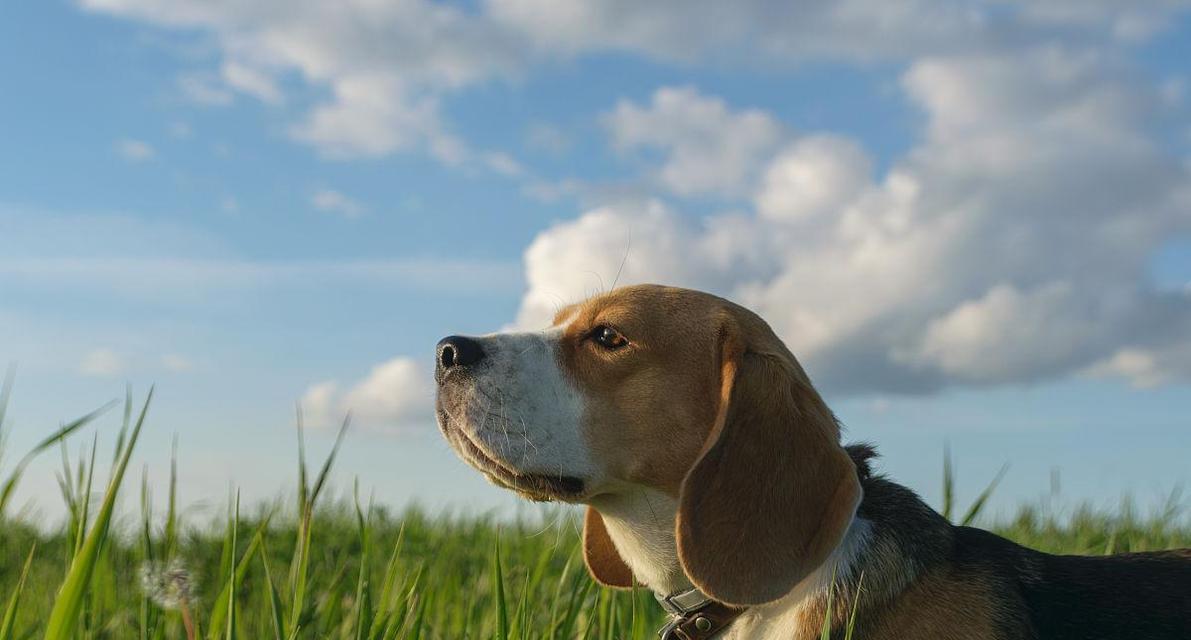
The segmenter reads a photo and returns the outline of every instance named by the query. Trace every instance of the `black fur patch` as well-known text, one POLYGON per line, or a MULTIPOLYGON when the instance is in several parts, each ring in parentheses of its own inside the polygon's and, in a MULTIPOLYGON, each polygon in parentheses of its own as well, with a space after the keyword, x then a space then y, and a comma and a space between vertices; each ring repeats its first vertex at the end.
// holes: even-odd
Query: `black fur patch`
MULTIPOLYGON (((872 445, 865 443, 845 447, 857 469, 865 493, 857 515, 871 523, 868 542, 855 568, 865 572, 864 591, 858 610, 858 638, 865 628, 875 628, 902 590, 919 577, 935 572, 947 572, 958 580, 978 583, 989 589, 998 637, 1008 640, 1191 640, 1191 550, 1124 554, 1096 557, 1051 555, 1026 548, 984 530, 951 525, 910 490, 873 472, 871 462, 878 455, 872 445)), ((839 597, 849 599, 854 594, 858 572, 843 578, 839 597)))

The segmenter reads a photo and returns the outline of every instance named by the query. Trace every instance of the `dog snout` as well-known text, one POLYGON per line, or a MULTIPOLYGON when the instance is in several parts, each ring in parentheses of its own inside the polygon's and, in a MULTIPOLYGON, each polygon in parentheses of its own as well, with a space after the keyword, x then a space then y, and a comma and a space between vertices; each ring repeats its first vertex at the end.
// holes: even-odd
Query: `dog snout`
POLYGON ((437 356, 436 369, 440 375, 451 369, 473 366, 484 359, 485 354, 482 346, 476 339, 463 336, 452 335, 440 340, 437 345, 437 356))

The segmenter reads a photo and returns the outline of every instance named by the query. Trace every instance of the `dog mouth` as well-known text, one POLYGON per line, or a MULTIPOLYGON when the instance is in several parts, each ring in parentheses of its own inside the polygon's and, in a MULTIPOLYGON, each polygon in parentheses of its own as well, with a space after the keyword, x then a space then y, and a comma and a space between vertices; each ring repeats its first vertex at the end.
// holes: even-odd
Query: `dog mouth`
POLYGON ((485 475, 494 484, 513 491, 530 500, 542 502, 551 501, 576 502, 584 496, 585 482, 581 478, 559 474, 523 473, 489 455, 465 430, 454 424, 449 415, 440 408, 438 412, 438 422, 448 441, 465 461, 485 475))

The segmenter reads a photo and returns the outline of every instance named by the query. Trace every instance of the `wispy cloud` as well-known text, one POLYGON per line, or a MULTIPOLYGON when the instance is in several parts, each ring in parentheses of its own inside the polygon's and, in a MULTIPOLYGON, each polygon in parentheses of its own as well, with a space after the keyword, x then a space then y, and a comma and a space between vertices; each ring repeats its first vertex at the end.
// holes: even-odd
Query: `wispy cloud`
POLYGON ((98 348, 86 354, 79 363, 77 368, 78 372, 88 376, 107 377, 118 375, 124 371, 126 367, 124 359, 112 349, 106 348, 98 348))
POLYGON ((213 74, 204 72, 196 73, 191 72, 182 75, 177 78, 177 87, 183 99, 199 105, 207 106, 222 107, 230 105, 234 102, 234 94, 222 84, 219 78, 213 74))
POLYGON ((119 155, 127 160, 134 162, 143 162, 153 159, 156 155, 156 151, 153 146, 146 142, 138 139, 125 138, 117 141, 114 146, 116 151, 119 155))
POLYGON ((276 84, 272 76, 245 64, 229 61, 224 64, 221 71, 222 77, 227 84, 240 91, 248 94, 266 103, 275 105, 283 102, 284 96, 276 84))
POLYGON ((355 218, 364 213, 365 208, 361 203, 339 191, 327 188, 321 188, 314 192, 311 198, 311 205, 320 211, 338 214, 347 218, 355 218))
POLYGON ((181 291, 193 293, 215 290, 245 290, 284 285, 326 286, 340 283, 457 292, 500 290, 515 292, 520 285, 520 268, 517 262, 449 260, 422 258, 380 260, 256 261, 252 260, 154 257, 139 258, 97 257, 93 258, 32 258, 0 259, 0 277, 6 278, 10 286, 79 286, 130 294, 171 294, 181 291))
POLYGON ((188 372, 194 369, 194 363, 188 358, 179 354, 174 353, 166 354, 161 357, 161 365, 168 371, 176 373, 183 373, 188 372))

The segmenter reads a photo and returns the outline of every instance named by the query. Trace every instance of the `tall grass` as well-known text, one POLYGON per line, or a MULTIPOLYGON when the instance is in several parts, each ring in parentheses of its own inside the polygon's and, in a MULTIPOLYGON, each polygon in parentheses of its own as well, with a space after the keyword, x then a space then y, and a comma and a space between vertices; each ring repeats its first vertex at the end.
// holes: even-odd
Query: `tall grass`
MULTIPOLYGON (((541 520, 502 521, 490 515, 431 516, 413 507, 397 513, 362 499, 357 486, 351 495, 330 496, 327 479, 347 428, 346 422, 315 475, 310 474, 299 428, 296 500, 243 507, 235 494, 229 495, 227 516, 217 521, 184 521, 176 504, 177 458, 172 459, 164 511, 155 512, 152 489, 142 475, 139 518, 117 523, 112 508, 121 490, 127 491, 126 469, 150 410, 149 397, 137 408, 129 395, 102 501, 93 509, 89 497, 95 482, 97 439, 73 461, 62 446, 63 466, 59 481, 69 516, 61 528, 48 532, 16 519, 0 520, 0 640, 43 638, 55 640, 128 639, 286 640, 495 639, 499 640, 648 638, 662 622, 662 614, 645 591, 616 592, 593 585, 580 558, 577 522, 569 511, 557 510, 541 520)), ((1039 507, 1026 507, 996 531, 1048 551, 1090 553, 1191 546, 1191 530, 1172 497, 1169 509, 1145 518, 1128 505, 1114 515, 1081 508, 1067 517, 1039 507)), ((59 428, 36 452, 52 448, 96 416, 59 428)), ((954 468, 945 456, 945 511, 954 511, 954 468)), ((995 482, 959 518, 970 522, 978 518, 995 482)))

